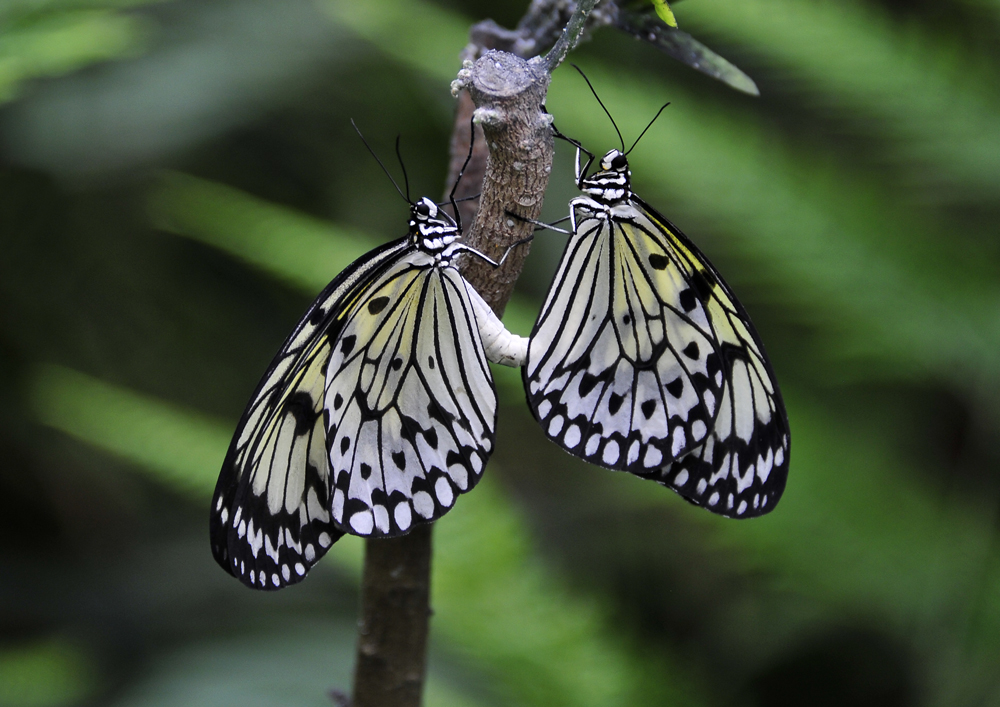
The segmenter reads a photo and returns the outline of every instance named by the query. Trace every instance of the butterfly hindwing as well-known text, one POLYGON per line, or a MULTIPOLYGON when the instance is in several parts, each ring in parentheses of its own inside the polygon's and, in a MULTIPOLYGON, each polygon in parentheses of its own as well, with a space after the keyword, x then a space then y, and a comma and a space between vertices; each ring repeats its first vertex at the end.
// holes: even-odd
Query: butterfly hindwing
POLYGON ((274 358, 242 416, 224 462, 213 500, 210 527, 212 553, 219 564, 246 584, 258 589, 276 589, 301 580, 308 570, 343 533, 332 523, 329 511, 332 494, 324 408, 325 374, 333 343, 342 324, 340 308, 357 293, 360 287, 408 247, 405 238, 372 251, 344 271, 320 294, 274 358))
POLYGON ((447 511, 458 495, 471 489, 477 482, 493 449, 496 418, 496 396, 466 284, 455 268, 420 268, 405 258, 381 277, 348 317, 332 357, 325 396, 330 418, 329 447, 335 482, 332 504, 333 522, 345 531, 360 535, 389 536, 407 532, 413 523, 434 520, 447 511))

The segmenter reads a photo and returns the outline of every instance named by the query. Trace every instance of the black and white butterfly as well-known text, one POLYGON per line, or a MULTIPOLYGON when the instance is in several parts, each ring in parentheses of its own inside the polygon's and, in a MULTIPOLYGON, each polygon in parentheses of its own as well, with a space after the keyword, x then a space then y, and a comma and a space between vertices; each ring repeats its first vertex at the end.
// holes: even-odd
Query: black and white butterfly
POLYGON ((712 264, 678 228, 632 192, 626 151, 611 150, 600 161, 600 170, 587 176, 595 156, 576 144, 576 182, 585 195, 570 201, 572 233, 530 338, 523 376, 529 407, 548 437, 570 453, 607 468, 627 471, 670 487, 691 502, 726 516, 741 518, 763 515, 772 509, 784 491, 789 461, 789 429, 785 409, 769 360, 745 310, 712 264), (581 169, 580 151, 590 157, 581 169))
POLYGON ((210 528, 213 555, 221 566, 252 588, 276 589, 301 580, 309 569, 343 533, 374 537, 405 535, 416 523, 434 521, 449 510, 458 496, 476 486, 495 444, 497 398, 487 360, 519 367, 524 359, 527 341, 510 333, 454 265, 456 256, 467 251, 498 264, 459 242, 461 228, 429 198, 411 204, 408 236, 364 255, 335 278, 313 303, 272 362, 242 416, 223 465, 213 499, 210 528))

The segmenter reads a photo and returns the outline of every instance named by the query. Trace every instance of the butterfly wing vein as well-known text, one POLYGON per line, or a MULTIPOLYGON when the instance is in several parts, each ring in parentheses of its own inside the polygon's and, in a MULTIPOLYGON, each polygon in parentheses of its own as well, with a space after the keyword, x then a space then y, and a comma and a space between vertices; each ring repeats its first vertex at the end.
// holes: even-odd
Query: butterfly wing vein
POLYGON ((782 494, 787 473, 789 438, 784 406, 763 348, 748 316, 716 270, 685 235, 637 197, 608 209, 584 197, 572 201, 576 224, 530 339, 524 377, 529 406, 548 436, 571 453, 602 466, 657 480, 696 504, 730 517, 749 517, 768 512, 782 494))

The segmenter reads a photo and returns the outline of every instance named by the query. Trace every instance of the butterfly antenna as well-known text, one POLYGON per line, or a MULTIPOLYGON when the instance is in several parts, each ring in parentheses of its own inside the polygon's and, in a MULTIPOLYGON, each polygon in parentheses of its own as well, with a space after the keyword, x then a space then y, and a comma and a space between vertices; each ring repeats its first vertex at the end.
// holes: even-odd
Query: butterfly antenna
POLYGON ((397 135, 395 146, 395 149, 398 161, 401 167, 403 173, 406 192, 406 198, 408 203, 412 203, 409 197, 410 193, 409 191, 408 178, 404 162, 401 156, 400 141, 400 136, 397 135))
POLYGON ((664 109, 671 104, 668 102, 662 106, 653 118, 635 141, 628 151, 624 153, 626 156, 631 152, 664 110, 664 109))
MULTIPOLYGON (((351 119, 351 123, 365 146, 383 170, 397 191, 411 206, 413 202, 408 198, 408 187, 407 190, 407 194, 404 194, 383 163, 364 137, 360 130, 355 123, 353 119, 351 119)), ((405 176, 405 169, 404 171, 404 178, 405 176)))
POLYGON ((470 162, 473 154, 475 137, 474 115, 470 120, 470 144, 468 153, 465 161, 456 179, 452 189, 449 195, 449 199, 456 217, 456 224, 460 232, 462 231, 461 214, 457 206, 455 198, 455 194, 466 169, 470 162))
POLYGON ((585 81, 596 99, 612 123, 619 138, 623 153, 625 149, 623 138, 621 133, 610 112, 602 101, 591 83, 582 70, 576 64, 571 64, 572 67, 578 71, 585 81))

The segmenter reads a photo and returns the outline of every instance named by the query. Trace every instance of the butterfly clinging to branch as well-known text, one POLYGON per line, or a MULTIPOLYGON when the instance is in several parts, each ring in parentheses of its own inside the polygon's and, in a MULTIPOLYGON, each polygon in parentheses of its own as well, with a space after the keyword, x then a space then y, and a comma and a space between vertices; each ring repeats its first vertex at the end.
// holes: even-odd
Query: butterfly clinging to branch
POLYGON ((213 499, 210 528, 213 555, 219 564, 250 587, 274 590, 299 580, 343 533, 382 538, 406 534, 415 523, 433 521, 450 510, 458 496, 476 486, 495 444, 497 397, 487 360, 517 366, 523 362, 527 340, 510 334, 456 267, 455 258, 465 252, 500 265, 460 242, 461 225, 430 199, 409 200, 410 215, 408 236, 363 255, 333 280, 309 308, 269 366, 241 418, 226 456, 213 499))
POLYGON ((670 487, 691 502, 725 516, 743 518, 762 515, 773 508, 784 490, 789 460, 789 428, 783 401, 761 340, 742 305, 708 259, 676 226, 632 192, 629 166, 625 146, 606 152, 594 174, 588 174, 596 156, 576 144, 576 183, 584 195, 570 201, 571 236, 531 335, 523 376, 529 407, 548 437, 570 453, 607 468, 627 471, 670 487), (581 153, 589 156, 581 167, 581 153))

